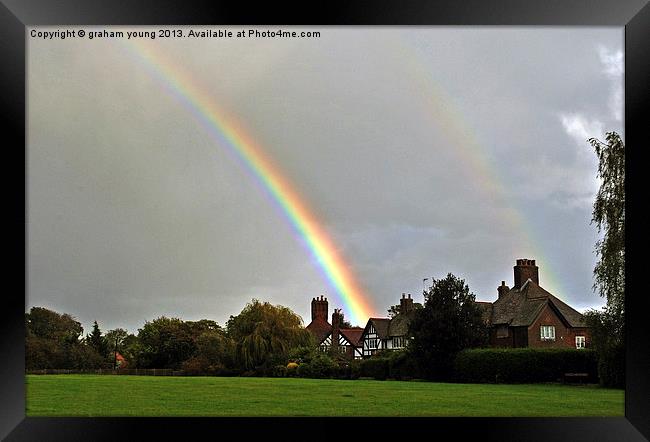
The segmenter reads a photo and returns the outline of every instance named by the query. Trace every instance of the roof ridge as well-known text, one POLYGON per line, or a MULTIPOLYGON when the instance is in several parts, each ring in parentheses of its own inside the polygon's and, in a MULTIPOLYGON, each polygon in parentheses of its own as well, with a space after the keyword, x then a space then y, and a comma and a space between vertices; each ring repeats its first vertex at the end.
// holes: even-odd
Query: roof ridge
POLYGON ((582 315, 584 315, 563 301, 559 298, 554 295, 549 293, 549 298, 552 298, 551 301, 556 301, 578 314, 582 315))

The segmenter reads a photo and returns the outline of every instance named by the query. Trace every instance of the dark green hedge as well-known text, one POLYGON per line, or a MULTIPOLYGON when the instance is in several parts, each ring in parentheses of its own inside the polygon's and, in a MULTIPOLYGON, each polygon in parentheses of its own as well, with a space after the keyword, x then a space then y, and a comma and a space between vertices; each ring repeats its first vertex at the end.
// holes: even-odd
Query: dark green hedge
POLYGON ((359 373, 360 377, 366 377, 373 378, 379 380, 384 380, 388 378, 389 374, 389 362, 387 358, 375 356, 370 358, 362 360, 360 364, 359 373))
POLYGON ((475 349, 460 351, 455 360, 455 381, 460 382, 499 383, 527 383, 564 381, 564 373, 588 373, 588 378, 584 381, 591 382, 597 382, 597 368, 598 362, 596 353, 592 350, 586 349, 539 349, 523 348, 521 349, 475 349))
POLYGON ((403 351, 386 351, 384 353, 359 361, 359 368, 358 372, 360 377, 367 377, 379 380, 391 379, 402 380, 408 380, 421 377, 415 360, 409 352, 403 351))
POLYGON ((598 371, 600 383, 604 387, 625 388, 625 347, 622 345, 617 345, 609 348, 605 351, 601 352, 598 363, 598 371))

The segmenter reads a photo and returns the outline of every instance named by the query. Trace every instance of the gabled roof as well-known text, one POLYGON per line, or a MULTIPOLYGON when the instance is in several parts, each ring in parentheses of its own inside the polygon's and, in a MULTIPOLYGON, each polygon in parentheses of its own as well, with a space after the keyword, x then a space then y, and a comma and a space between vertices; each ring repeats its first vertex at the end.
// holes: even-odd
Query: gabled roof
POLYGON ((559 314, 567 323, 570 327, 585 327, 586 325, 583 315, 575 310, 531 280, 529 278, 521 289, 514 288, 505 293, 492 304, 492 313, 491 324, 507 324, 514 327, 521 326, 530 326, 535 320, 539 314, 546 305, 551 304, 559 314))
POLYGON ((314 320, 305 328, 310 331, 316 340, 319 344, 327 338, 332 330, 332 326, 326 321, 322 319, 318 318, 314 320))
POLYGON ((567 321, 571 327, 587 327, 587 324, 584 315, 583 315, 556 297, 550 294, 550 300, 559 311, 564 317, 567 321))
POLYGON ((364 329, 359 327, 352 327, 354 328, 342 329, 338 330, 348 341, 352 345, 356 347, 361 346, 361 340, 363 333, 364 329))
POLYGON ((388 331, 391 319, 387 318, 369 318, 368 322, 364 331, 368 328, 371 323, 374 327, 380 339, 386 339, 388 336, 388 331))

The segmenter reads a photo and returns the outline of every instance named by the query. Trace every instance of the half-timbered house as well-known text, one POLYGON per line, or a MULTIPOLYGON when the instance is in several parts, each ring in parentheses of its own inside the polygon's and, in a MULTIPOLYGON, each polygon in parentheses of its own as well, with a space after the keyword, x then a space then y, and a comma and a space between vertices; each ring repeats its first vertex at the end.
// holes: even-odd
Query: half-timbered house
POLYGON ((363 330, 362 339, 362 357, 369 357, 383 350, 398 350, 406 348, 411 338, 408 327, 413 315, 415 308, 418 304, 414 304, 410 294, 408 296, 403 293, 397 313, 391 318, 370 318, 363 330))
POLYGON ((331 324, 327 321, 328 315, 328 300, 323 296, 312 299, 311 310, 312 321, 306 328, 311 332, 318 344, 319 349, 324 352, 334 351, 339 353, 349 359, 359 359, 362 357, 361 344, 361 337, 364 329, 357 327, 343 327, 344 323, 344 316, 340 309, 335 309, 332 315, 331 324))

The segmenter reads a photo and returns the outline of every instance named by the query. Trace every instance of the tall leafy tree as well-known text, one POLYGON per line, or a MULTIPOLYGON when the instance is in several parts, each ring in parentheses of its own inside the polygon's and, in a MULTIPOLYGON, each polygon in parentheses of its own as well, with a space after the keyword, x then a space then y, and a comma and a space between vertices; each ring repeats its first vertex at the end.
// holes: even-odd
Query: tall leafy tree
POLYGON ((254 299, 247 305, 238 316, 231 316, 226 326, 228 335, 234 342, 234 350, 237 363, 247 369, 253 369, 261 367, 268 367, 274 364, 286 362, 290 350, 296 347, 311 344, 311 335, 303 326, 301 318, 287 307, 272 304, 254 299))
POLYGON ((151 321, 147 321, 138 333, 138 342, 139 346, 136 357, 138 367, 147 368, 169 368, 178 369, 184 361, 190 358, 197 351, 191 325, 177 318, 168 318, 163 316, 151 321))
POLYGON ((615 132, 607 132, 605 143, 593 137, 588 141, 594 149, 599 160, 598 173, 601 183, 593 205, 592 222, 603 236, 596 242, 595 250, 599 259, 594 270, 594 290, 607 299, 607 309, 613 316, 622 320, 624 316, 625 262, 625 146, 619 135, 615 132))
POLYGON ((85 369, 101 367, 105 361, 95 350, 80 339, 83 333, 83 329, 80 322, 68 314, 63 314, 41 307, 33 307, 25 315, 26 336, 25 343, 25 360, 27 369, 85 369))
POLYGON ((61 314, 43 307, 32 307, 29 313, 25 313, 25 318, 27 330, 27 335, 41 338, 52 339, 61 342, 66 342, 73 343, 78 342, 83 332, 83 329, 80 322, 68 314, 61 314))
POLYGON ((625 311, 624 299, 625 294, 625 146, 620 136, 615 132, 606 132, 605 142, 592 137, 588 141, 594 149, 599 161, 597 175, 601 183, 593 205, 592 222, 603 237, 595 243, 595 251, 598 257, 598 261, 594 269, 594 290, 607 300, 603 311, 588 311, 586 317, 592 331, 592 345, 599 355, 599 377, 602 385, 616 387, 624 387, 625 379, 624 373, 625 311))
POLYGON ((410 331, 413 338, 412 342, 409 346, 409 350, 419 366, 421 372, 429 379, 444 380, 450 379, 452 375, 455 356, 461 349, 484 346, 487 341, 487 330, 482 319, 482 313, 475 301, 475 295, 471 293, 466 282, 450 273, 443 279, 433 280, 433 284, 429 291, 424 293, 425 302, 423 308, 414 311, 414 316, 410 324, 410 331))
POLYGON ((109 352, 114 352, 116 349, 118 352, 122 352, 124 347, 125 341, 129 334, 125 329, 117 328, 107 331, 104 336, 109 352))

